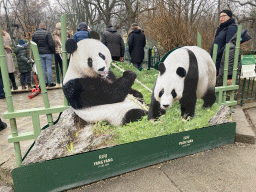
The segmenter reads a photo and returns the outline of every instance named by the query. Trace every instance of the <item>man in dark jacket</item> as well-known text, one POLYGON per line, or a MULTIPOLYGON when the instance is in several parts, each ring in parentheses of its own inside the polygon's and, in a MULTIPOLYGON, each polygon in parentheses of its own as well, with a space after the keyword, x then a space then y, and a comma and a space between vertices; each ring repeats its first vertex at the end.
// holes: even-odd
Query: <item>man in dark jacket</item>
POLYGON ((54 42, 52 38, 52 36, 50 32, 46 30, 46 26, 44 22, 39 25, 39 29, 34 33, 32 37, 32 41, 33 41, 37 44, 39 52, 41 62, 44 76, 45 82, 47 86, 52 87, 56 85, 52 80, 52 68, 51 70, 53 59, 53 55, 55 52, 55 47, 54 42), (48 80, 46 77, 46 70, 47 72, 48 80))
POLYGON ((139 69, 142 67, 142 63, 144 58, 144 48, 146 44, 146 39, 144 33, 139 27, 137 23, 133 23, 131 27, 131 32, 128 36, 128 41, 129 51, 131 59, 131 63, 138 69, 139 69))
POLYGON ((73 38, 76 42, 80 42, 78 41, 89 38, 88 26, 87 25, 85 22, 83 22, 79 24, 79 27, 77 32, 73 35, 72 40, 73 38))
POLYGON ((108 26, 106 32, 103 34, 102 39, 102 43, 107 46, 110 51, 112 58, 112 60, 117 61, 123 61, 124 53, 125 48, 123 39, 122 37, 112 25, 108 26))

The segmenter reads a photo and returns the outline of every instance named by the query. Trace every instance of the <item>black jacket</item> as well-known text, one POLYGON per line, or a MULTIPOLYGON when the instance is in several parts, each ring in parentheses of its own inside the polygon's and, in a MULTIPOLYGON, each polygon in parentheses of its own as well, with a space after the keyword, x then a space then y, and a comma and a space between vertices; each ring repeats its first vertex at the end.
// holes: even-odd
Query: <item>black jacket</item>
POLYGON ((121 36, 116 30, 114 27, 107 28, 107 31, 103 34, 102 39, 102 43, 107 46, 111 53, 111 56, 120 57, 124 57, 124 51, 125 49, 124 42, 121 36))
POLYGON ((212 56, 213 52, 213 48, 214 44, 217 44, 218 46, 217 56, 216 63, 217 75, 219 72, 219 70, 220 64, 224 50, 226 45, 237 32, 237 26, 234 19, 230 19, 224 23, 220 24, 220 25, 217 29, 215 36, 215 39, 211 47, 211 51, 210 52, 212 56))
POLYGON ((16 53, 18 68, 20 73, 30 72, 32 68, 31 65, 31 63, 28 63, 29 60, 26 47, 25 46, 23 47, 19 45, 18 44, 14 50, 15 55, 16 53))
POLYGON ((39 54, 54 54, 55 52, 55 47, 54 42, 52 36, 50 32, 43 28, 40 28, 34 33, 32 37, 32 41, 33 41, 37 44, 39 52, 39 54))
POLYGON ((146 44, 146 39, 144 34, 142 30, 141 29, 137 29, 137 30, 131 32, 131 33, 128 38, 129 54, 130 52, 131 59, 131 63, 142 63, 144 58, 144 48, 146 44))

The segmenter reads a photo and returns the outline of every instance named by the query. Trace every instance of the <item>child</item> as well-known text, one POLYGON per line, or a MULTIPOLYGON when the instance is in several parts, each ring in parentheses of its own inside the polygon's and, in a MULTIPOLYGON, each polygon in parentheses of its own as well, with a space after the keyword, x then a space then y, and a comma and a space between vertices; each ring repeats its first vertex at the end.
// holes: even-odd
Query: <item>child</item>
POLYGON ((14 52, 16 55, 17 59, 18 67, 20 74, 20 82, 22 86, 22 90, 26 89, 26 88, 25 84, 27 80, 28 90, 31 90, 31 65, 32 61, 28 58, 27 53, 27 49, 26 47, 27 45, 24 40, 20 39, 18 42, 18 44, 14 50, 14 52))

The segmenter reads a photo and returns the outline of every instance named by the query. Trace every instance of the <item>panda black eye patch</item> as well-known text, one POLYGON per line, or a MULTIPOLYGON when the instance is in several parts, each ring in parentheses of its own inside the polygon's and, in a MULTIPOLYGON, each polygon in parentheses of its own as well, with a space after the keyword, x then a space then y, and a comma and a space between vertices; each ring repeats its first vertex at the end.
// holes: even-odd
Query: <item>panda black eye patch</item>
POLYGON ((105 56, 101 53, 99 53, 99 56, 104 60, 105 60, 105 56))
POLYGON ((162 96, 164 93, 164 89, 162 89, 159 93, 159 97, 163 97, 162 96))
POLYGON ((176 71, 177 75, 178 75, 183 78, 184 77, 186 76, 186 70, 184 68, 180 67, 178 67, 176 71))
POLYGON ((174 88, 171 93, 174 99, 175 97, 176 99, 177 94, 174 88))
POLYGON ((88 65, 91 69, 92 67, 92 58, 88 58, 88 65))

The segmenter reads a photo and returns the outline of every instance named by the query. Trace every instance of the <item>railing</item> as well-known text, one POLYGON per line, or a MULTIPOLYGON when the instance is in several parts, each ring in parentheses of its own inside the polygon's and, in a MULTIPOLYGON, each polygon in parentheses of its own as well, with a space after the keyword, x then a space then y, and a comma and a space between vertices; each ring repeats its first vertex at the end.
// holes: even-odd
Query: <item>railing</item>
MULTIPOLYGON (((4 89, 6 97, 7 107, 8 111, 3 114, 5 119, 10 119, 10 122, 12 134, 8 138, 8 143, 14 143, 17 164, 18 168, 22 163, 22 158, 20 146, 20 141, 31 140, 37 138, 41 131, 40 121, 39 116, 42 115, 46 115, 48 122, 49 126, 54 125, 52 115, 54 113, 58 113, 62 112, 68 108, 69 108, 67 100, 64 97, 64 105, 56 106, 51 107, 49 101, 45 83, 39 55, 37 45, 33 42, 31 42, 31 46, 36 65, 38 73, 39 81, 43 97, 44 107, 42 108, 36 108, 21 110, 14 110, 13 101, 10 86, 6 61, 2 38, 0 38, 0 61, 1 71, 3 79, 4 89), (33 117, 32 118, 32 122, 34 131, 30 132, 22 133, 18 133, 16 122, 16 118, 25 117, 29 116, 33 117)), ((64 45, 62 49, 63 67, 63 77, 65 76, 67 68, 67 53, 64 45)), ((61 19, 62 34, 66 34, 66 15, 63 15, 61 19)), ((65 45, 66 39, 66 35, 62 35, 62 44, 65 45)), ((0 30, 0 37, 2 37, 1 32, 1 27, 0 30)))

